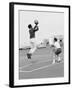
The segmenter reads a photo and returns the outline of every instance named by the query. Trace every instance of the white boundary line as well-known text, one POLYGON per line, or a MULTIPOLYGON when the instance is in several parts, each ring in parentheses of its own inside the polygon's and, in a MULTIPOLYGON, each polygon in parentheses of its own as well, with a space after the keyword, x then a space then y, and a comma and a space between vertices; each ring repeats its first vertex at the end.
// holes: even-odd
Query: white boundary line
POLYGON ((62 62, 49 65, 44 66, 30 71, 24 71, 20 70, 20 72, 28 72, 26 73, 31 72, 38 70, 48 67, 55 65, 62 63, 64 62, 62 60, 62 62))
MULTIPOLYGON (((20 69, 24 68, 28 66, 32 65, 32 63, 21 67, 20 68, 20 69)), ((35 64, 43 63, 45 61, 40 62, 42 61, 39 62, 35 64)), ((46 60, 46 62, 47 62, 47 61, 46 60)), ((49 62, 49 61, 48 60, 48 62, 49 62)))
POLYGON ((21 70, 23 68, 31 65, 33 64, 30 64, 20 67, 21 70))

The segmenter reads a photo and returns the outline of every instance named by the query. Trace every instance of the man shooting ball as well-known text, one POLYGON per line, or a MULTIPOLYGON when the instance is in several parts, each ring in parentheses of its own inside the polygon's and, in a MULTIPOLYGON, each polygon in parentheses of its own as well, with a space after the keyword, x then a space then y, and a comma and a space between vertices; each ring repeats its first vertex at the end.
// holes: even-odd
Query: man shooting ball
POLYGON ((31 24, 28 25, 29 31, 30 38, 29 36, 30 40, 30 42, 31 48, 29 52, 27 54, 28 59, 31 59, 32 54, 34 53, 37 48, 36 45, 35 36, 35 32, 39 30, 38 25, 38 20, 34 20, 34 25, 35 23, 34 29, 31 24))

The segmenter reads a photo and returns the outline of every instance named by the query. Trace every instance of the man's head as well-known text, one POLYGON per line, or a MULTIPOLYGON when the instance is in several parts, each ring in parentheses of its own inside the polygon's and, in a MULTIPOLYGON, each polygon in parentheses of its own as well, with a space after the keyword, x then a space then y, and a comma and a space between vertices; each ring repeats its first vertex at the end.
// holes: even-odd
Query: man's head
POLYGON ((55 42, 57 42, 57 38, 55 36, 54 41, 55 42))
POLYGON ((32 27, 31 23, 30 25, 29 23, 28 28, 31 29, 32 27))
POLYGON ((60 39, 60 42, 62 42, 62 39, 60 39))

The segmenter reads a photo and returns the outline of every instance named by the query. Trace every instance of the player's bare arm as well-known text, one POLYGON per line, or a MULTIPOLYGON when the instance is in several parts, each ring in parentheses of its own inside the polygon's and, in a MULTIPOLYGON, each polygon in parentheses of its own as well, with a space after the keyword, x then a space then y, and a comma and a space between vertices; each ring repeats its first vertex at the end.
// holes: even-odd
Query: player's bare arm
POLYGON ((38 31, 39 29, 38 24, 39 24, 38 20, 34 20, 35 27, 34 25, 34 31, 38 31))

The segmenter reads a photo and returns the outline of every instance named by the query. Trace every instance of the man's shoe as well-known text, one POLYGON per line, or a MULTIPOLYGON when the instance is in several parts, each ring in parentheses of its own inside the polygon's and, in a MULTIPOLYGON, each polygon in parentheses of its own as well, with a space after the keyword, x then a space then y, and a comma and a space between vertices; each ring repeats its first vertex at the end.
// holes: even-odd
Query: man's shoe
POLYGON ((28 53, 27 56, 28 59, 31 59, 31 54, 28 53))

